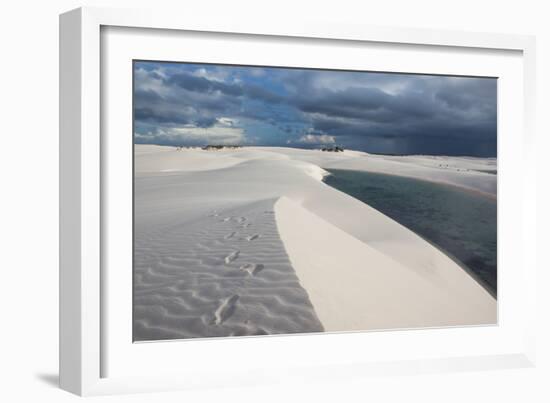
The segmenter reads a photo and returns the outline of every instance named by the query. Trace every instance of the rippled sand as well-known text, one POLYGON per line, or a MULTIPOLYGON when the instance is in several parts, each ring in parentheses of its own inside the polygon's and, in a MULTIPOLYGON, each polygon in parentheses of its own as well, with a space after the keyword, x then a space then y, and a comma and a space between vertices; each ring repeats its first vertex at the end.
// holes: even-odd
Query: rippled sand
POLYGON ((323 327, 317 318, 307 294, 300 284, 287 256, 276 226, 273 209, 275 198, 247 204, 230 210, 213 210, 192 224, 174 224, 148 230, 142 230, 136 234, 134 272, 134 339, 138 341, 201 337, 252 335, 323 331, 323 327))

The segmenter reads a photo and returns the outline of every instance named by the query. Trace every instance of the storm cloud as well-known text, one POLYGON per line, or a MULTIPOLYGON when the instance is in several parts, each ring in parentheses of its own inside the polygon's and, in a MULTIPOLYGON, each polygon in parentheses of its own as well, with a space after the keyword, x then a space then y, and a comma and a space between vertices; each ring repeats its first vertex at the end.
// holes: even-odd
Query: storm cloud
POLYGON ((497 138, 497 79, 482 78, 360 72, 211 65, 180 63, 136 62, 134 66, 134 115, 135 141, 139 143, 186 145, 202 145, 216 143, 252 145, 274 145, 315 148, 328 142, 349 148, 371 152, 395 154, 420 154, 496 156, 497 138))

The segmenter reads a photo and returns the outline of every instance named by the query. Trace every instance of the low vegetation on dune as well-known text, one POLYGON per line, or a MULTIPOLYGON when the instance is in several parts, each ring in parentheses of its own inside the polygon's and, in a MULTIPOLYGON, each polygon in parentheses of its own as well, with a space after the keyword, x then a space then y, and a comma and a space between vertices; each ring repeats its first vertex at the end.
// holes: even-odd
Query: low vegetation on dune
POLYGON ((343 152, 344 150, 343 148, 338 146, 333 146, 335 147, 324 147, 320 150, 322 151, 327 152, 343 152))

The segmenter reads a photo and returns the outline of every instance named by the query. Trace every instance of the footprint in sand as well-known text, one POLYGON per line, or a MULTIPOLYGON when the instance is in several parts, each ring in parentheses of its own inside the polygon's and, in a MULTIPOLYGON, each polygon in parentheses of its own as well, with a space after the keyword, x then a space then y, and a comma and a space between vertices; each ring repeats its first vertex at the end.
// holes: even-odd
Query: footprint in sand
POLYGON ((260 235, 259 234, 256 234, 248 236, 246 238, 247 241, 252 241, 260 237, 260 235))
POLYGON ((236 304, 240 296, 236 294, 222 301, 218 308, 216 310, 214 314, 214 319, 213 323, 217 325, 221 324, 230 317, 234 313, 236 308, 236 304))
POLYGON ((236 232, 231 232, 231 233, 226 235, 225 237, 224 235, 224 239, 229 239, 233 238, 236 234, 236 232))
POLYGON ((246 272, 251 276, 253 276, 257 274, 262 270, 264 269, 264 265, 262 264, 254 264, 249 263, 242 265, 240 268, 241 271, 245 271, 246 272))
POLYGON ((238 251, 233 251, 232 253, 225 257, 225 263, 228 264, 232 262, 233 261, 238 258, 240 251, 236 250, 238 251))

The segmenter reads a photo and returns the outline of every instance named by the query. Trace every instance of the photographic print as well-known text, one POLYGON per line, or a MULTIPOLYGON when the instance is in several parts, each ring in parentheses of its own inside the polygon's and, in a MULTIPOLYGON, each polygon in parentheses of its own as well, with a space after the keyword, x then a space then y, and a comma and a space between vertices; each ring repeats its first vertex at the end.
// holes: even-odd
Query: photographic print
POLYGON ((133 338, 135 342, 203 338, 403 329, 454 326, 493 325, 497 323, 497 78, 257 66, 250 66, 135 60, 133 66, 133 143, 134 150, 133 251, 133 338))

